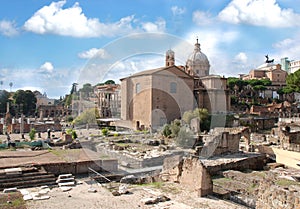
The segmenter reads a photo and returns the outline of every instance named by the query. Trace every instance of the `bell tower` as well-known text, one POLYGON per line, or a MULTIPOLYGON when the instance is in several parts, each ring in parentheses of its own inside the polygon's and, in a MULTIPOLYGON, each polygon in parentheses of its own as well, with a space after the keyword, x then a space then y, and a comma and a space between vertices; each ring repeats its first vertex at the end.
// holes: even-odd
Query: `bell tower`
POLYGON ((166 57, 165 64, 166 62, 165 66, 167 67, 176 65, 175 64, 175 55, 174 51, 172 51, 171 49, 167 51, 166 53, 166 57))

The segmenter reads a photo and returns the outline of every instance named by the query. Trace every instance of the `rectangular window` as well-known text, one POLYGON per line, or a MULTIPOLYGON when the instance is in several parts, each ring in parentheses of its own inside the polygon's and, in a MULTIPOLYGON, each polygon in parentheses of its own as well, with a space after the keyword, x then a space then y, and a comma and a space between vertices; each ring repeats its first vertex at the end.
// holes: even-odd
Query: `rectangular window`
POLYGON ((141 90, 140 82, 139 84, 138 82, 136 85, 136 89, 135 90, 137 91, 135 91, 137 95, 141 90))
POLYGON ((177 84, 175 82, 171 82, 170 85, 170 93, 177 93, 177 84))

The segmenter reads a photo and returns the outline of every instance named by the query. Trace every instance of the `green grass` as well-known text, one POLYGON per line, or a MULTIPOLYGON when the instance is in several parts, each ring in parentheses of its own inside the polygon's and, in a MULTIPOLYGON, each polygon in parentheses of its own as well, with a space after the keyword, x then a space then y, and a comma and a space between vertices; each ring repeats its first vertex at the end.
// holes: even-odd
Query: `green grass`
POLYGON ((23 196, 18 192, 14 192, 16 193, 12 193, 0 194, 0 208, 3 209, 26 209, 26 204, 24 200, 23 201, 23 196), (10 203, 7 202, 10 201, 10 203))
POLYGON ((279 179, 275 181, 275 184, 279 186, 287 186, 296 185, 300 185, 299 183, 291 180, 285 179, 279 179))
POLYGON ((162 182, 151 182, 153 183, 139 184, 138 185, 138 186, 151 187, 158 189, 163 188, 161 187, 165 184, 162 182))
POLYGON ((228 182, 232 181, 232 179, 223 177, 220 178, 219 176, 218 178, 214 178, 212 179, 213 183, 220 184, 228 183, 228 182))
POLYGON ((246 190, 250 193, 251 193, 256 189, 258 188, 258 184, 252 183, 251 186, 250 184, 246 190))

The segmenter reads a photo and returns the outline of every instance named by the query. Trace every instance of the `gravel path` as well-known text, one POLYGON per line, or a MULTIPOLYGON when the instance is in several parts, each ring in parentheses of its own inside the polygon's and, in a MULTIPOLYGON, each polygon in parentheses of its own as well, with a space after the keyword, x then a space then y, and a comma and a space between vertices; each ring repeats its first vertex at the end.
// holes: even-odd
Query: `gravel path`
POLYGON ((240 209, 244 209, 244 207, 240 206, 221 200, 214 198, 198 198, 195 192, 187 191, 178 185, 172 184, 172 187, 155 188, 152 186, 130 186, 129 189, 130 194, 124 194, 120 196, 113 196, 111 192, 105 188, 96 184, 90 185, 84 182, 82 183, 84 184, 78 185, 68 192, 62 192, 60 188, 53 188, 48 194, 51 199, 35 201, 32 200, 27 202, 28 209, 61 209, 59 208, 68 209, 128 209, 148 209, 152 208, 179 209, 206 208, 240 209), (171 201, 164 202, 153 205, 144 205, 141 200, 159 195, 159 194, 163 194, 171 198, 171 201), (89 193, 88 189, 92 187, 96 189, 97 193, 89 193))

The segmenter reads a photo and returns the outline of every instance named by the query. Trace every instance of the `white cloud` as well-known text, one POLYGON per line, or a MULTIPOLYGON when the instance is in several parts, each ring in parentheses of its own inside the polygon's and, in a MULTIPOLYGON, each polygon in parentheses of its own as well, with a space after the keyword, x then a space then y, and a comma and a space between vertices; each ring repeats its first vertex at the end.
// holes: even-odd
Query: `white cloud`
MULTIPOLYGON (((248 73, 250 69, 257 65, 257 59, 255 59, 256 55, 251 54, 251 56, 242 52, 237 54, 232 54, 229 52, 233 45, 237 44, 241 35, 238 31, 232 30, 225 31, 221 29, 204 29, 202 30, 196 30, 192 31, 188 34, 186 38, 191 44, 195 44, 196 40, 196 36, 198 36, 199 41, 202 53, 206 54, 211 66, 210 69, 210 74, 214 74, 228 76, 236 76, 241 73, 248 73), (238 63, 235 58, 239 59, 238 63)), ((190 54, 193 52, 193 48, 190 48, 188 53, 190 54)), ((177 50, 174 54, 176 55, 177 50)))
POLYGON ((226 7, 226 8, 221 11, 218 16, 220 20, 231 23, 236 24, 247 24, 259 26, 274 27, 285 27, 300 26, 300 14, 296 13, 291 9, 282 9, 275 0, 232 0, 226 7))
POLYGON ((290 47, 292 47, 295 42, 296 41, 290 38, 286 38, 288 39, 285 39, 281 41, 274 44, 273 45, 274 48, 280 49, 284 48, 283 49, 290 47))
POLYGON ((10 36, 9 37, 13 36, 18 35, 19 32, 18 31, 16 27, 16 26, 15 22, 11 21, 2 20, 1 22, 0 20, 0 33, 6 36, 10 36))
POLYGON ((40 71, 38 72, 41 72, 52 73, 54 69, 53 64, 50 62, 45 62, 44 64, 40 66, 40 71))
POLYGON ((31 17, 25 22, 24 27, 25 30, 40 34, 44 34, 48 33, 62 35, 66 36, 81 37, 92 37, 109 36, 113 36, 126 33, 133 30, 131 23, 132 24, 134 17, 133 15, 122 18, 118 22, 110 23, 106 24, 101 22, 96 18, 87 18, 78 3, 76 3, 71 7, 67 8, 63 8, 66 2, 65 0, 57 2, 52 2, 49 6, 45 6, 40 9, 31 17))
POLYGON ((102 22, 97 18, 89 18, 83 13, 82 9, 79 5, 79 3, 75 3, 72 7, 67 8, 63 8, 66 3, 66 0, 63 0, 58 2, 52 2, 49 6, 45 6, 40 9, 31 17, 25 22, 24 27, 25 30, 39 34, 54 34, 66 36, 79 37, 111 37, 125 35, 132 33, 141 32, 164 32, 166 24, 165 20, 161 18, 154 22, 140 22, 132 15, 124 17, 119 20, 115 22, 106 23, 102 22))
POLYGON ((105 59, 110 57, 108 53, 103 49, 92 48, 87 51, 82 52, 78 54, 79 57, 83 59, 87 59, 96 58, 96 57, 98 58, 105 59))
POLYGON ((193 12, 193 22, 197 24, 198 25, 207 25, 211 24, 213 19, 210 13, 209 12, 205 12, 197 10, 198 11, 193 12))
POLYGON ((153 22, 146 22, 142 23, 142 27, 144 31, 149 32, 164 32, 166 27, 166 21, 164 19, 160 18, 157 21, 153 22))
POLYGON ((182 15, 187 11, 185 10, 187 9, 183 8, 177 6, 173 6, 172 5, 171 10, 174 16, 178 16, 182 15))
POLYGON ((287 57, 291 60, 300 60, 300 46, 298 43, 300 42, 299 33, 294 34, 294 38, 288 38, 273 44, 274 50, 275 48, 273 55, 274 56, 276 60, 280 60, 282 58, 287 57))
POLYGON ((247 63, 248 59, 247 55, 243 52, 241 52, 237 54, 234 59, 235 62, 244 64, 247 63))

